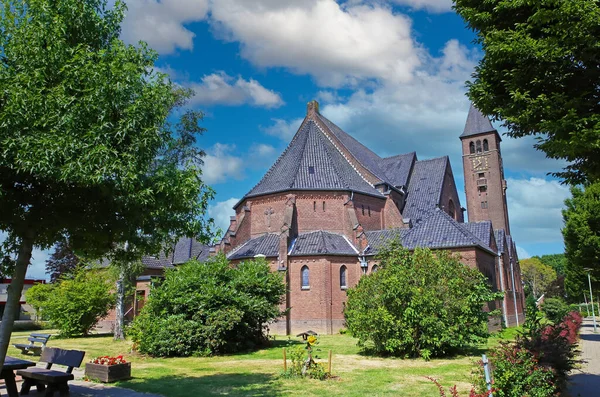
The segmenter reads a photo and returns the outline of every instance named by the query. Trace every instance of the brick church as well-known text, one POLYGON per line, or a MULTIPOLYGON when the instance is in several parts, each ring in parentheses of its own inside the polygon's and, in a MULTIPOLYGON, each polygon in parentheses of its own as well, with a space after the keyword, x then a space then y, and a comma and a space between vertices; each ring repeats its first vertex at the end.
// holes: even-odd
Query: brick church
POLYGON ((377 251, 390 240, 398 238, 406 248, 424 247, 449 250, 460 255, 464 264, 480 270, 489 280, 494 289, 505 292, 504 299, 496 304, 501 308, 504 323, 509 326, 521 324, 524 319, 524 298, 515 244, 511 238, 500 144, 501 138, 488 119, 472 106, 462 135, 463 166, 469 223, 465 223, 450 162, 448 156, 420 161, 414 152, 381 158, 319 113, 319 104, 315 101, 308 103, 306 116, 289 145, 261 180, 234 207, 235 212, 225 236, 213 251, 224 252, 233 263, 264 256, 273 270, 284 274, 289 291, 281 308, 289 309, 286 317, 271 325, 271 333, 294 334, 310 329, 323 333, 335 333, 344 327, 343 309, 346 299, 346 289, 355 285, 361 276, 377 271, 377 251))

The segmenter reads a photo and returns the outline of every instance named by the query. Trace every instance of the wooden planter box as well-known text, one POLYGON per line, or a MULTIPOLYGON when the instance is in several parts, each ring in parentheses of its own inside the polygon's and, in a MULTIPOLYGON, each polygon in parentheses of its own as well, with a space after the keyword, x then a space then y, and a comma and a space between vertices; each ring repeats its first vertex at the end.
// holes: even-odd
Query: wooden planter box
POLYGON ((85 370, 85 375, 89 378, 94 380, 98 380, 102 382, 114 382, 120 380, 125 380, 131 378, 131 364, 132 363, 128 362, 123 364, 108 365, 104 365, 91 363, 86 363, 85 370))

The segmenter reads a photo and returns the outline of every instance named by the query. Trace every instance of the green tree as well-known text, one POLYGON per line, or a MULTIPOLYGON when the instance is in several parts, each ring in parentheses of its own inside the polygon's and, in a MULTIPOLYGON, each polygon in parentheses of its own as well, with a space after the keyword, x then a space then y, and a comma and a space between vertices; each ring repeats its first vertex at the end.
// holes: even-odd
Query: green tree
POLYGON ((47 320, 57 327, 61 336, 70 337, 89 334, 90 330, 96 325, 99 320, 107 315, 109 310, 114 306, 115 298, 112 292, 114 280, 106 271, 81 268, 72 279, 62 279, 52 290, 40 304, 41 310, 47 320))
POLYGON ((140 352, 157 356, 178 356, 205 355, 235 352, 262 344, 266 341, 265 325, 281 315, 279 305, 285 292, 285 285, 280 274, 272 272, 264 259, 243 262, 233 268, 222 254, 204 263, 193 261, 166 272, 164 281, 152 289, 148 299, 140 315, 136 317, 130 331, 131 338, 137 345, 140 352))
POLYGON ((600 178, 600 59, 598 55, 598 38, 600 34, 600 2, 595 0, 545 1, 500 0, 454 0, 456 11, 477 35, 476 42, 482 46, 484 54, 473 76, 474 80, 468 83, 468 96, 483 113, 503 121, 511 137, 537 136, 539 140, 535 147, 545 152, 548 157, 567 160, 569 164, 563 171, 556 174, 572 184, 600 178))
POLYGON ((553 281, 555 281, 557 277, 554 269, 542 263, 540 259, 533 257, 535 258, 531 258, 520 260, 520 265, 523 281, 528 284, 531 288, 532 293, 535 299, 538 299, 541 295, 545 293, 547 289, 553 281))
POLYGON ((42 308, 46 303, 51 295, 56 285, 52 284, 39 283, 34 285, 25 292, 25 301, 35 310, 36 320, 38 321, 43 318, 42 308))
POLYGON ((565 254, 561 253, 562 254, 548 254, 540 256, 535 256, 532 258, 537 258, 544 264, 553 268, 556 272, 558 276, 565 276, 565 271, 567 260, 565 254))
POLYGON ((46 274, 50 274, 50 282, 53 283, 57 282, 61 277, 65 277, 73 274, 73 273, 77 268, 80 263, 79 259, 73 252, 67 241, 58 241, 54 247, 54 250, 49 259, 46 260, 46 274))
POLYGON ((482 341, 487 335, 487 323, 489 314, 483 310, 485 303, 502 298, 502 294, 492 292, 484 275, 480 272, 462 264, 458 258, 445 251, 433 252, 427 249, 416 249, 412 254, 398 244, 394 243, 380 254, 380 269, 376 272, 361 278, 357 286, 348 290, 348 299, 344 313, 348 329, 359 341, 359 346, 372 346, 376 353, 415 357, 420 356, 427 358, 452 353, 482 341))
POLYGON ((167 76, 153 70, 157 54, 141 42, 137 47, 125 45, 119 38, 125 7, 120 0, 110 9, 106 0, 2 0, 0 15, 0 103, 0 229, 8 235, 2 246, 3 255, 15 253, 14 271, 0 330, 0 365, 4 362, 14 318, 33 247, 49 248, 59 241, 67 240, 76 254, 89 259, 108 255, 109 260, 134 261, 144 253, 157 253, 167 242, 172 245, 179 234, 206 239, 210 227, 203 217, 213 192, 202 183, 200 167, 202 151, 195 146, 195 138, 204 130, 198 125, 203 115, 193 111, 182 111, 178 122, 170 123, 167 118, 173 110, 183 105, 191 93, 172 83, 167 76), (125 241, 130 249, 124 251, 125 241))
POLYGON ((593 269, 591 273, 593 280, 600 278, 600 182, 583 187, 585 188, 575 187, 571 189, 572 198, 565 200, 565 208, 562 212, 564 223, 564 227, 562 231, 565 243, 565 250, 567 261, 567 266, 565 270, 565 289, 568 299, 573 302, 581 302, 583 293, 588 294, 588 284, 586 268, 593 269))

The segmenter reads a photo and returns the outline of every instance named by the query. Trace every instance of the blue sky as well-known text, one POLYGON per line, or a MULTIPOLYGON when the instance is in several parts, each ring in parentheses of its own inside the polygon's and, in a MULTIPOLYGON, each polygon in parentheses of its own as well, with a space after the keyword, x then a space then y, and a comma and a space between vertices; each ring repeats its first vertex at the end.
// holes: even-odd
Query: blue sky
MULTIPOLYGON (((386 156, 415 151, 420 159, 449 155, 464 207, 463 179, 459 136, 464 126, 469 106, 464 86, 482 53, 472 43, 474 36, 451 9, 451 0, 166 0, 128 0, 129 10, 123 25, 122 38, 132 44, 144 40, 161 54, 156 68, 169 74, 172 80, 197 92, 188 105, 205 112, 204 126, 208 130, 199 143, 207 152, 204 169, 204 178, 217 192, 216 200, 211 204, 210 213, 221 227, 226 228, 233 204, 255 185, 289 142, 304 115, 307 101, 318 99, 323 114, 381 156, 386 156)), ((508 197, 511 228, 522 257, 563 251, 560 210, 569 191, 546 173, 560 169, 563 163, 548 159, 532 148, 533 139, 512 140, 504 136, 502 146, 508 186, 508 197)), ((43 276, 43 263, 47 253, 37 251, 29 276, 43 276)))

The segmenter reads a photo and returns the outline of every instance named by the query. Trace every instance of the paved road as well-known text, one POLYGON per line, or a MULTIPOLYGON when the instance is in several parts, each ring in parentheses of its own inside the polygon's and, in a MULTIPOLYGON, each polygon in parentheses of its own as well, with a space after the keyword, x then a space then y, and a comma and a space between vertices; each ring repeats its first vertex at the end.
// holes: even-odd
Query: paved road
POLYGON ((593 323, 591 317, 584 319, 580 334, 581 343, 580 341, 581 359, 585 361, 580 369, 572 372, 569 379, 568 396, 573 397, 587 397, 600 396, 600 322, 597 335, 593 333, 593 323))

